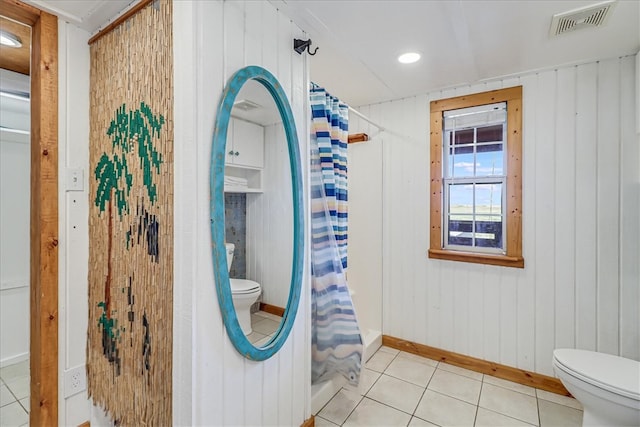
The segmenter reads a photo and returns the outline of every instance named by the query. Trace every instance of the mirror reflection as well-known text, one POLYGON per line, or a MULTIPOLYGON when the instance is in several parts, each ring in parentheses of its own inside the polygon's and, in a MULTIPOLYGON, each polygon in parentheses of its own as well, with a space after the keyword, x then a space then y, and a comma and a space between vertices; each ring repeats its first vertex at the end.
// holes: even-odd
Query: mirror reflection
POLYGON ((270 341, 280 326, 289 295, 291 281, 293 257, 293 206, 291 169, 286 134, 279 111, 272 97, 262 83, 248 79, 236 97, 227 133, 225 169, 225 240, 232 298, 238 320, 247 339, 256 347, 263 347, 270 341))

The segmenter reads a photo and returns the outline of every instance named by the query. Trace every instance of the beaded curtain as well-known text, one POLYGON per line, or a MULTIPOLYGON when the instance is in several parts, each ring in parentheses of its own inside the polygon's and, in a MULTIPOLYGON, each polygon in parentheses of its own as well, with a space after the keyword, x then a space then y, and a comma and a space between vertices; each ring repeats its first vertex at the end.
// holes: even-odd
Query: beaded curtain
POLYGON ((88 393, 96 405, 103 408, 117 425, 171 425, 171 407, 172 371, 173 205, 173 119, 172 6, 170 1, 155 0, 90 46, 90 111, 89 312, 87 354, 88 393))

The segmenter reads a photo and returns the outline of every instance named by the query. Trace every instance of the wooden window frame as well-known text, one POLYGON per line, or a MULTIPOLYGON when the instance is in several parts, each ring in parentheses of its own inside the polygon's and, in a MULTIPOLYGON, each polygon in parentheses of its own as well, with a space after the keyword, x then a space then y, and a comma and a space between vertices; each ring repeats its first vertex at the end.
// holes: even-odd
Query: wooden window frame
POLYGON ((430 248, 428 252, 429 258, 520 268, 524 268, 524 259, 522 255, 522 86, 513 87, 434 101, 430 102, 430 173, 431 177, 430 190, 430 248), (443 173, 442 166, 443 144, 443 115, 445 111, 491 104, 500 102, 507 102, 507 138, 506 211, 505 216, 507 233, 505 254, 492 254, 443 249, 443 173))

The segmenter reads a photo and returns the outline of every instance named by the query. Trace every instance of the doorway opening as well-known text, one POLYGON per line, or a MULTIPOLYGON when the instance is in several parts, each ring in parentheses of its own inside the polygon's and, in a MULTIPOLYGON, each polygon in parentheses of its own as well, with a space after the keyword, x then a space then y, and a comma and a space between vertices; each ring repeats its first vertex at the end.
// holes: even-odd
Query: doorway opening
POLYGON ((15 0, 0 0, 0 8, 4 17, 31 28, 30 77, 30 156, 29 251, 29 352, 29 385, 30 393, 28 405, 30 425, 58 425, 58 419, 58 155, 58 22, 57 17, 15 0))

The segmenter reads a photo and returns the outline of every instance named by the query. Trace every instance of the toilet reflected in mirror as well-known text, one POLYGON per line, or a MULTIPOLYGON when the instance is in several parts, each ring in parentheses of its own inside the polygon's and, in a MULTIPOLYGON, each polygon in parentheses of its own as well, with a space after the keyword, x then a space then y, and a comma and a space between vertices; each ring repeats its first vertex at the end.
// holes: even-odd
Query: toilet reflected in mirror
MULTIPOLYGON (((240 326, 244 334, 248 336, 252 333, 251 312, 251 308, 261 295, 261 287, 259 283, 251 280, 234 278, 230 278, 230 284, 232 295, 233 305, 237 315, 240 326)), ((229 268, 232 265, 235 247, 234 243, 226 243, 227 261, 229 268)))
POLYGON ((291 167, 285 130, 280 113, 271 95, 263 85, 253 80, 248 80, 237 94, 228 127, 226 146, 225 173, 225 236, 227 260, 233 304, 241 328, 250 343, 258 347, 266 345, 278 330, 288 301, 292 274, 293 250, 293 205, 291 167))

